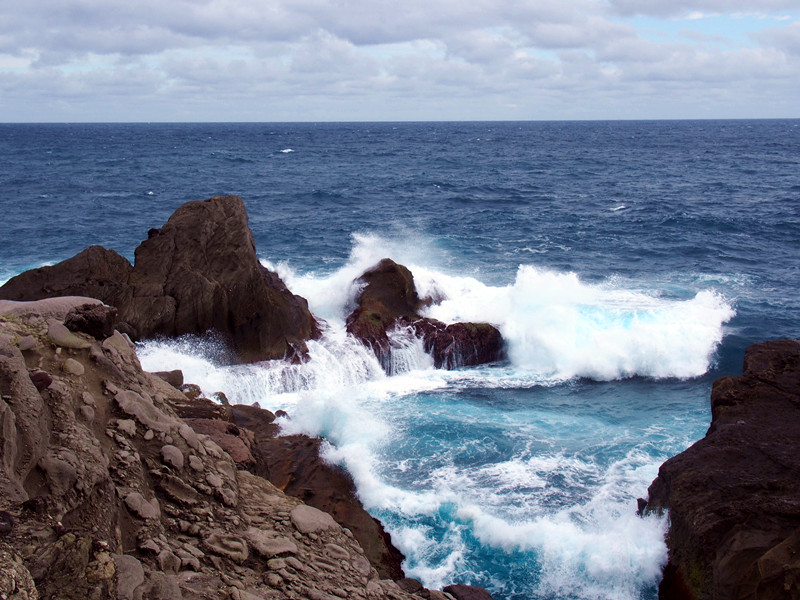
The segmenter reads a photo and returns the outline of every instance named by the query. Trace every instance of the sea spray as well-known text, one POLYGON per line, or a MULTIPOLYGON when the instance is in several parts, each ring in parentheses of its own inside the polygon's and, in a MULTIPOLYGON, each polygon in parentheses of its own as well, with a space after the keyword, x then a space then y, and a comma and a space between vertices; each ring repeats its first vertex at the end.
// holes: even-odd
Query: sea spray
MULTIPOLYGON (((512 284, 488 286, 475 277, 454 275, 407 260, 420 294, 440 300, 426 314, 444 321, 490 321, 501 328, 510 358, 505 364, 453 371, 435 370, 420 341, 404 328, 392 331, 391 367, 387 376, 371 351, 346 334, 343 323, 358 290, 357 276, 379 261, 387 247, 375 236, 359 237, 346 265, 330 273, 296 273, 286 262, 274 266, 293 291, 307 297, 314 313, 326 321, 323 339, 309 342, 309 361, 296 366, 277 360, 253 365, 226 366, 208 358, 209 349, 179 341, 139 344, 145 369, 183 368, 186 380, 198 383, 206 394, 223 390, 232 402, 259 403, 266 408, 288 410, 291 420, 279 420, 285 433, 300 432, 324 437, 323 457, 348 469, 366 508, 381 519, 406 557, 405 570, 433 588, 461 580, 489 587, 499 599, 572 598, 631 600, 653 594, 665 556, 664 521, 635 517, 635 498, 644 494, 668 448, 680 449, 701 433, 688 430, 680 439, 654 431, 662 407, 653 405, 642 381, 614 381, 630 377, 671 378, 679 385, 679 379, 705 373, 734 309, 714 290, 685 290, 678 296, 613 278, 600 283, 586 283, 576 275, 521 265, 512 284), (576 394, 579 376, 601 382, 576 394)), ((688 406, 703 406, 697 398, 681 399, 688 406)))

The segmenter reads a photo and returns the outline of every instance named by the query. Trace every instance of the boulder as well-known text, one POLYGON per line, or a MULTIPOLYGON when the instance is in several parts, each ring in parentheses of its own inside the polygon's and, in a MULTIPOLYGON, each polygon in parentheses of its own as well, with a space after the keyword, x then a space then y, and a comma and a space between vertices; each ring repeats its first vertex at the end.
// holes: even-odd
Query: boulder
POLYGON ((669 560, 661 587, 661 598, 706 599, 715 598, 768 600, 782 598, 800 598, 800 478, 796 477, 800 469, 800 354, 800 342, 792 339, 752 345, 746 351, 742 376, 721 378, 714 383, 711 395, 712 421, 706 436, 688 449, 664 463, 649 490, 647 513, 669 511, 670 525, 668 537, 669 560))
MULTIPOLYGON (((113 326, 137 339, 163 335, 204 334, 210 330, 215 331, 233 348, 240 362, 286 358, 298 360, 307 352, 305 342, 320 335, 319 329, 304 299, 291 293, 276 274, 263 267, 258 260, 243 201, 238 196, 218 196, 205 201, 192 201, 181 206, 160 229, 151 230, 149 238, 136 249, 134 267, 114 251, 94 246, 58 264, 25 272, 13 278, 0 288, 0 298, 17 301, 75 295, 96 298, 118 310, 117 321, 113 326)), ((75 315, 76 326, 96 337, 107 331, 109 314, 100 317, 75 315)))
POLYGON ((411 272, 404 266, 385 258, 355 281, 360 288, 356 298, 356 307, 348 317, 346 323, 347 331, 372 349, 385 371, 391 372, 391 356, 392 343, 389 333, 397 327, 405 327, 414 335, 423 339, 425 351, 432 355, 436 368, 454 369, 465 366, 473 366, 501 360, 504 354, 504 343, 499 330, 489 323, 456 323, 448 325, 434 319, 423 317, 418 312, 430 303, 430 299, 421 300, 416 290, 411 272))
POLYGON ((70 310, 67 314, 64 320, 64 325, 73 332, 78 332, 85 333, 99 340, 102 340, 112 335, 114 331, 114 327, 117 321, 117 309, 112 306, 88 303, 76 307, 70 310))

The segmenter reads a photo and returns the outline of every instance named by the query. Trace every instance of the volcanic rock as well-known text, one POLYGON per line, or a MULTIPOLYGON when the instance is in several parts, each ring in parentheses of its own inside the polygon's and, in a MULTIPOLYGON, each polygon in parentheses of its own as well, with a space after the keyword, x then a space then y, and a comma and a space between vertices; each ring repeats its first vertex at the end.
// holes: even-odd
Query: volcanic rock
MULTIPOLYGON (((424 597, 445 598, 439 593, 422 589, 416 596, 405 592, 393 581, 380 579, 354 535, 329 515, 285 494, 262 477, 238 468, 228 453, 207 436, 191 429, 172 409, 197 402, 205 419, 224 414, 258 426, 253 438, 261 444, 274 428, 272 413, 251 407, 220 407, 221 413, 210 411, 201 400, 193 401, 159 378, 142 371, 133 347, 118 331, 101 342, 83 333, 70 333, 90 346, 67 350, 86 369, 82 375, 66 375, 61 369, 64 351, 48 334, 53 316, 27 311, 27 319, 9 318, 0 310, 0 575, 0 598, 82 599, 119 598, 207 600, 214 598, 335 598, 412 600, 424 597), (31 336, 39 342, 38 368, 52 379, 49 386, 38 390, 31 379, 25 357, 16 343, 31 336), (82 420, 81 408, 91 407, 95 415, 91 421, 82 420)), ((318 484, 332 486, 319 494, 343 494, 331 477, 318 484)), ((312 473, 332 469, 318 457, 318 439, 312 473)), ((293 479, 283 458, 276 466, 284 479, 293 479)), ((270 459, 257 451, 261 466, 270 459)), ((227 423, 242 431, 244 423, 227 423)))
POLYGON ((436 368, 454 369, 463 366, 472 366, 502 360, 504 350, 502 336, 497 328, 487 323, 458 323, 447 325, 434 319, 423 317, 418 313, 431 301, 419 299, 411 271, 386 257, 354 282, 361 288, 356 298, 357 306, 347 318, 346 326, 349 333, 371 348, 385 370, 390 373, 392 368, 390 358, 392 346, 391 332, 398 328, 404 328, 413 335, 423 339, 425 351, 432 355, 436 368))
POLYGON ((648 513, 668 510, 670 525, 668 537, 669 559, 660 593, 662 599, 757 599, 800 598, 800 452, 800 342, 792 339, 752 345, 745 352, 743 376, 721 378, 714 383, 711 395, 712 421, 706 436, 688 449, 664 463, 649 490, 648 513))
MULTIPOLYGON (((0 297, 16 301, 76 295, 93 297, 119 310, 115 327, 137 339, 163 335, 204 334, 210 330, 217 332, 233 347, 240 362, 247 362, 280 358, 298 359, 306 353, 306 340, 319 336, 319 329, 304 299, 291 293, 276 274, 263 267, 258 260, 244 205, 240 197, 220 196, 205 200, 186 203, 173 214, 165 225, 156 231, 135 250, 135 266, 113 251, 94 246, 56 265, 27 271, 9 280, 0 290, 0 297)), ((105 329, 92 335, 107 333, 105 329)))

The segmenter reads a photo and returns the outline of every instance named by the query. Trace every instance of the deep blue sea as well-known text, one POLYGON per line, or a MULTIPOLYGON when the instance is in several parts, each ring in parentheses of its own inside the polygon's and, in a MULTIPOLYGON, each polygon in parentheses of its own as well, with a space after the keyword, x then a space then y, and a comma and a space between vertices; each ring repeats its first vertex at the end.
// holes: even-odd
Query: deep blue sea
POLYGON ((0 257, 0 282, 24 270, 68 258, 93 243, 112 248, 132 260, 135 247, 183 202, 236 193, 245 200, 259 255, 327 324, 324 339, 310 344, 311 360, 301 367, 277 362, 235 367, 221 365, 215 346, 191 340, 140 343, 142 365, 151 370, 180 368, 208 393, 223 390, 232 400, 290 412, 283 428, 326 437, 326 457, 349 468, 365 506, 383 522, 406 557, 405 570, 432 588, 455 582, 483 585, 499 600, 654 599, 665 556, 665 520, 635 517, 636 497, 644 496, 661 463, 703 436, 710 420, 709 393, 714 378, 740 372, 744 348, 750 343, 800 334, 800 124, 799 120, 725 121, 298 124, 112 124, 0 125, 0 201, 4 223, 0 257), (343 323, 356 291, 352 281, 386 255, 411 268, 421 296, 434 292, 445 299, 428 313, 443 321, 482 320, 497 324, 507 343, 507 362, 451 372, 435 370, 417 342, 395 350, 393 376, 385 375, 373 357, 344 333, 343 323))

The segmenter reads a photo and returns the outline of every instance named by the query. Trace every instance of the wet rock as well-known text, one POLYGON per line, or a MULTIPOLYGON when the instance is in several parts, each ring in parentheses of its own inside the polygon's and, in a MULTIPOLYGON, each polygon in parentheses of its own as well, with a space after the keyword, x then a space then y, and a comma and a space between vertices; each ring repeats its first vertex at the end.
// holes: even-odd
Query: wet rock
POLYGON ((668 539, 669 563, 665 569, 660 594, 663 599, 754 598, 765 600, 800 597, 800 513, 797 509, 797 499, 800 495, 800 454, 796 451, 800 444, 800 342, 792 339, 753 345, 746 350, 742 377, 722 377, 715 382, 711 394, 712 422, 706 436, 688 449, 664 463, 649 490, 647 513, 658 513, 669 509, 670 525, 668 539))
POLYGON ((347 318, 347 331, 373 350, 386 372, 392 372, 391 356, 392 342, 388 333, 399 328, 404 328, 409 335, 422 338, 426 352, 430 353, 437 368, 453 369, 465 366, 472 366, 497 361, 503 358, 505 346, 498 328, 486 323, 458 323, 447 325, 433 319, 423 317, 418 313, 426 304, 417 294, 412 274, 407 268, 387 258, 382 260, 374 267, 365 272, 355 283, 361 287, 356 299, 357 307, 347 318))

